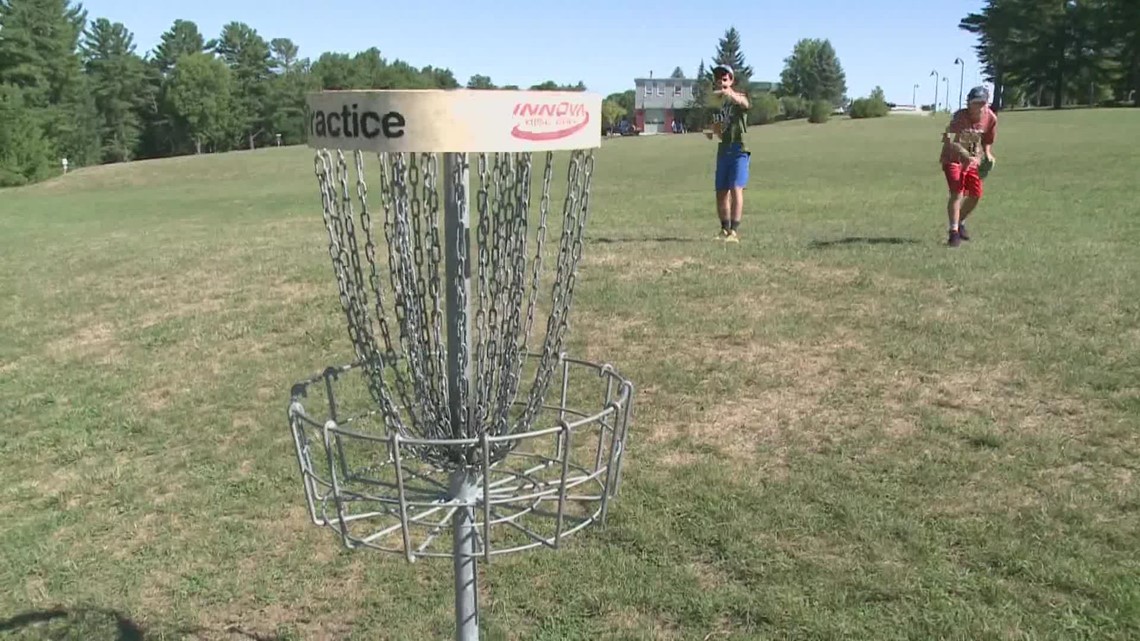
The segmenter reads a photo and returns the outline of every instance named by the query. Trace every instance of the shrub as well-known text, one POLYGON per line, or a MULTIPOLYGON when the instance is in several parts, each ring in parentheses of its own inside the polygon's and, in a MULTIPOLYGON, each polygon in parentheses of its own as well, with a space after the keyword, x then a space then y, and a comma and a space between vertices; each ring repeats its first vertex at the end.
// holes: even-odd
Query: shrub
POLYGON ((809 115, 809 103, 800 96, 784 96, 781 100, 781 104, 784 119, 791 120, 805 118, 809 115))
POLYGON ((780 111, 780 104, 777 98, 770 93, 763 93, 752 98, 752 107, 749 111, 748 120, 748 126, 768 124, 776 120, 780 111))
POLYGON ((850 115, 851 119, 884 117, 890 113, 890 107, 886 101, 882 89, 877 86, 868 98, 860 98, 853 101, 850 110, 850 115))
POLYGON ((819 124, 826 123, 830 118, 833 107, 828 101, 822 100, 817 100, 812 103, 808 120, 812 123, 819 124))

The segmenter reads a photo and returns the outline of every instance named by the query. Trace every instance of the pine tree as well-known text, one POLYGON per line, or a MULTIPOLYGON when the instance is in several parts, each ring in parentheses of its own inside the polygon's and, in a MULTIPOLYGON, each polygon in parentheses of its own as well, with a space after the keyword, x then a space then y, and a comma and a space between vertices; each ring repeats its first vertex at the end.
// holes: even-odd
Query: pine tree
POLYGON ((270 41, 270 48, 272 52, 275 70, 281 73, 286 73, 290 71, 297 60, 299 49, 297 45, 289 38, 275 38, 270 41))
POLYGON ((179 60, 184 56, 211 51, 212 43, 207 43, 195 22, 184 20, 175 20, 170 28, 160 36, 160 41, 147 61, 145 72, 148 90, 146 94, 147 102, 143 112, 144 131, 139 146, 139 157, 160 157, 174 154, 191 153, 197 148, 195 142, 184 126, 184 122, 173 112, 168 97, 169 79, 179 60))
POLYGON ((319 89, 318 79, 311 74, 308 60, 298 59, 299 49, 289 38, 275 38, 270 41, 275 67, 275 75, 270 78, 267 99, 266 125, 273 136, 280 135, 284 144, 295 144, 305 142, 305 96, 309 91, 319 89))
POLYGON ((689 103, 686 111, 685 124, 686 128, 692 131, 699 131, 708 125, 711 120, 712 112, 710 101, 712 94, 712 75, 702 58, 698 67, 696 81, 693 87, 693 97, 689 103))
POLYGON ((154 51, 153 62, 163 75, 168 74, 172 69, 179 58, 185 55, 204 52, 208 50, 207 43, 194 22, 183 20, 175 20, 171 28, 162 34, 160 43, 156 47, 154 51))
POLYGON ((836 53, 829 40, 804 38, 796 43, 790 56, 784 60, 785 66, 781 74, 781 93, 785 96, 798 97, 811 102, 823 100, 835 106, 844 105, 847 88, 845 74, 836 53))
POLYGON ((742 51, 740 34, 734 27, 730 27, 719 41, 717 52, 713 59, 714 65, 727 64, 733 68, 736 87, 748 87, 754 70, 747 65, 742 51))
POLYGON ((698 66, 697 79, 693 89, 693 106, 699 106, 704 105, 708 95, 711 90, 712 74, 708 71, 703 58, 698 66))
POLYGON ((214 50, 231 69, 235 83, 235 105, 237 109, 234 122, 237 128, 245 134, 250 149, 254 148, 256 138, 265 132, 269 107, 267 103, 268 82, 273 64, 270 46, 251 26, 238 22, 231 22, 224 26, 220 39, 216 43, 214 50))
POLYGON ((52 144, 46 140, 36 114, 24 104, 22 92, 12 85, 0 84, 0 187, 17 186, 42 179, 48 175, 53 164, 52 144))
POLYGON ((0 42, 0 83, 15 87, 21 92, 23 107, 35 111, 46 141, 51 145, 53 156, 68 158, 72 166, 82 166, 98 160, 98 142, 93 101, 87 88, 78 51, 79 38, 86 22, 86 13, 80 5, 72 6, 70 0, 0 0, 0 24, 4 30, 0 42))
POLYGON ((121 162, 135 158, 142 130, 141 112, 146 106, 148 89, 145 74, 145 66, 141 58, 135 54, 133 36, 124 25, 101 18, 93 23, 85 34, 83 47, 86 69, 99 119, 99 132, 102 145, 102 162, 121 162))
POLYGON ((1029 95, 1035 104, 1050 104, 1057 109, 1070 102, 1095 102, 1111 96, 1113 88, 1124 98, 1130 74, 1133 86, 1140 85, 1140 5, 1133 0, 987 0, 980 12, 967 14, 958 27, 978 36, 977 50, 987 77, 995 86, 995 104, 1001 106, 1013 94, 1029 95))
POLYGON ((992 101, 994 108, 998 110, 1004 108, 1007 96, 1006 83, 1009 70, 1011 37, 1015 24, 1014 16, 1003 6, 991 5, 983 8, 982 12, 968 14, 960 23, 959 28, 978 36, 979 42, 974 48, 982 67, 983 74, 994 86, 992 101))
POLYGON ((1105 28, 1115 47, 1116 59, 1120 69, 1119 78, 1116 84, 1119 97, 1123 100, 1131 100, 1136 106, 1140 106, 1140 3, 1133 0, 1107 0, 1105 9, 1106 17, 1105 28))

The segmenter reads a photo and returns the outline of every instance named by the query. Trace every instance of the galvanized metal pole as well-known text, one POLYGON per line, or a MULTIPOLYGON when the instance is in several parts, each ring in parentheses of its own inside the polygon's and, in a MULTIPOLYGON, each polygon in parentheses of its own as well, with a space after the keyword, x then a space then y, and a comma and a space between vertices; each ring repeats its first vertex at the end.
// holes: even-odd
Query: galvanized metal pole
POLYGON ((963 108, 963 97, 964 75, 964 61, 960 58, 955 58, 955 64, 961 66, 960 73, 959 98, 959 109, 963 108))
MULTIPOLYGON (((452 438, 459 439, 469 435, 459 432, 460 424, 468 424, 471 416, 461 399, 470 399, 469 389, 473 359, 469 346, 471 335, 470 293, 469 170, 466 154, 444 153, 444 215, 447 345, 448 385, 452 438)), ((474 513, 472 503, 478 493, 468 469, 469 460, 464 460, 452 475, 450 481, 450 494, 460 505, 453 515, 453 559, 454 563, 456 635, 457 641, 477 641, 479 637, 474 513)))
POLYGON ((935 78, 934 89, 935 87, 934 97, 934 101, 932 105, 932 114, 936 114, 938 111, 938 84, 940 80, 940 76, 937 70, 933 70, 930 75, 935 78))

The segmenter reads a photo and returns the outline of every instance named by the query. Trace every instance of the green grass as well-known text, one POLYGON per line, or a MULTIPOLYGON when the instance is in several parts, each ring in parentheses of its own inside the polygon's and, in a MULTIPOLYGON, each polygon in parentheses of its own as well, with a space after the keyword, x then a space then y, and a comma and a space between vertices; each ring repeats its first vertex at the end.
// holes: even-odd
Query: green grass
MULTIPOLYGON (((713 242, 712 144, 699 135, 612 140, 599 151, 587 243, 570 334, 571 354, 613 362, 639 386, 623 489, 606 528, 590 531, 559 552, 532 552, 483 566, 484 626, 489 639, 869 639, 1137 639, 1140 629, 1140 258, 1140 206, 1136 199, 1140 111, 1085 111, 1003 114, 996 151, 999 161, 963 248, 945 248, 944 183, 936 162, 941 121, 912 117, 772 125, 752 130, 753 172, 739 247, 713 242)), ((329 264, 309 150, 294 148, 86 169, 38 186, 0 192, 0 515, 0 639, 447 639, 452 626, 451 565, 341 550, 332 536, 309 525, 285 417, 290 383, 351 357, 329 264)))

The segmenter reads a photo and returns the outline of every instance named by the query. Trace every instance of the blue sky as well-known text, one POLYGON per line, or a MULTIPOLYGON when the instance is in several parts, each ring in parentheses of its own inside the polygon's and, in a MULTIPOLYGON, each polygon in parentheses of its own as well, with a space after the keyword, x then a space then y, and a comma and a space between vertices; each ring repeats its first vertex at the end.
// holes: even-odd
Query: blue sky
MULTIPOLYGON (((778 80, 783 64, 799 37, 829 38, 836 49, 847 76, 849 96, 864 96, 880 84, 891 102, 910 104, 917 82, 919 103, 929 103, 934 93, 932 69, 949 78, 951 105, 957 106, 961 68, 953 63, 957 56, 965 60, 965 90, 981 81, 971 35, 956 28, 961 17, 979 8, 983 0, 841 0, 741 1, 728 3, 733 11, 699 11, 694 1, 660 0, 494 1, 435 0, 430 2, 363 1, 352 3, 276 0, 195 0, 188 2, 140 2, 136 0, 88 0, 82 3, 92 19, 102 17, 125 24, 134 34, 140 55, 152 49, 176 18, 194 20, 207 38, 216 36, 227 21, 245 21, 267 39, 286 36, 299 45, 301 57, 315 58, 325 51, 355 52, 375 45, 386 58, 399 58, 420 67, 427 65, 450 68, 462 84, 475 73, 489 75, 495 83, 528 86, 550 79, 560 83, 584 82, 590 90, 604 94, 631 89, 634 77, 668 76, 676 66, 693 75, 701 59, 712 60, 719 39, 730 25, 741 33, 745 57, 757 80, 778 80)), ((939 101, 944 99, 946 86, 939 86, 939 101)))

